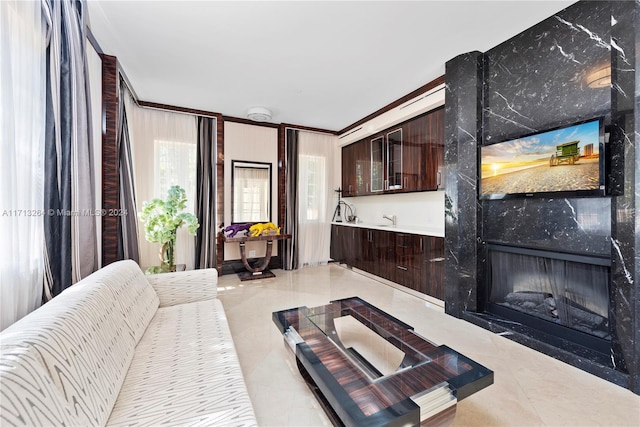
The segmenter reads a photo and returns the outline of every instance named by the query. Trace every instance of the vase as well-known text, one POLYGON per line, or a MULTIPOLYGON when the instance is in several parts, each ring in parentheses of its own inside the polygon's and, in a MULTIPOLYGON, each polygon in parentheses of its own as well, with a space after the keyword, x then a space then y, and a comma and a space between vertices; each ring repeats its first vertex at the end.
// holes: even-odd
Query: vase
POLYGON ((176 237, 176 233, 174 232, 170 240, 164 243, 161 248, 160 253, 161 266, 163 270, 168 271, 175 271, 175 251, 176 237))

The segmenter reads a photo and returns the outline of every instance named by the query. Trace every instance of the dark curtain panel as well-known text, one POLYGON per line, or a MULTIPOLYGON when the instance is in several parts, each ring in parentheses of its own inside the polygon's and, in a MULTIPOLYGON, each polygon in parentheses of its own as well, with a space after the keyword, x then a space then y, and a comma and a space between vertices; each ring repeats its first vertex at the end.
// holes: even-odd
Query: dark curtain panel
POLYGON ((215 188, 215 162, 216 132, 217 124, 215 118, 202 117, 198 116, 197 121, 198 132, 197 147, 197 169, 196 192, 196 213, 200 226, 197 231, 196 239, 195 266, 200 269, 216 267, 216 257, 215 202, 216 198, 215 188))
POLYGON ((90 104, 85 46, 86 38, 85 1, 57 0, 43 0, 43 14, 48 26, 46 77, 47 90, 45 129, 45 215, 44 219, 45 235, 45 298, 50 299, 97 269, 97 241, 95 207, 95 182, 93 172, 93 151, 90 124, 90 104))
POLYGON ((285 250, 283 256, 285 270, 290 270, 295 269, 298 264, 299 255, 298 254, 298 206, 299 206, 297 181, 298 181, 298 139, 299 131, 292 129, 287 129, 285 139, 286 180, 285 185, 286 200, 285 231, 293 237, 285 242, 284 246, 285 250))
POLYGON ((62 18, 63 12, 61 3, 53 0, 45 1, 44 8, 48 23, 49 39, 46 55, 46 94, 45 151, 45 185, 44 194, 46 215, 44 216, 45 238, 45 290, 43 298, 49 299, 57 295, 73 283, 72 272, 72 235, 71 224, 72 202, 71 195, 73 119, 73 75, 71 41, 69 36, 70 28, 62 18))
MULTIPOLYGON (((71 118, 70 114, 61 115, 60 127, 56 127, 54 108, 51 61, 51 44, 47 48, 46 73, 46 115, 45 138, 44 187, 44 207, 46 214, 44 218, 45 244, 45 291, 42 299, 50 299, 72 284, 71 241, 71 217, 62 213, 71 211, 71 142, 69 131, 71 124, 71 118)), ((66 64, 60 76, 60 91, 68 92, 71 78, 68 68, 69 57, 67 50, 62 50, 61 55, 62 64, 66 64)), ((68 111, 70 106, 66 105, 68 111)))
POLYGON ((120 204, 122 211, 122 215, 118 216, 118 259, 131 259, 139 263, 138 222, 137 215, 133 163, 125 103, 125 97, 129 96, 122 78, 120 78, 118 110, 117 135, 117 141, 119 161, 119 182, 120 204))

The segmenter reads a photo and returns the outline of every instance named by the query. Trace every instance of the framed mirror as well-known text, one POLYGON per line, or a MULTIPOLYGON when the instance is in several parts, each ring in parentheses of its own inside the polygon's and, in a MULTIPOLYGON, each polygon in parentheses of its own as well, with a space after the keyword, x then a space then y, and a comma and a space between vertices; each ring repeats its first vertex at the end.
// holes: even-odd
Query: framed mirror
POLYGON ((261 222, 271 222, 271 190, 272 186, 271 175, 271 163, 267 163, 247 161, 232 160, 232 192, 231 196, 232 218, 232 223, 261 222))

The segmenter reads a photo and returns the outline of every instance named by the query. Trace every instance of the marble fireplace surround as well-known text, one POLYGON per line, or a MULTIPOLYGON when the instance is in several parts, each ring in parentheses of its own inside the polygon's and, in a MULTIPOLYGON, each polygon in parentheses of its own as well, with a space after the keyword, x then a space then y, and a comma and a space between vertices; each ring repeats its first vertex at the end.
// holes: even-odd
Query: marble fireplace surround
POLYGON ((610 260, 603 257, 591 257, 497 245, 487 245, 487 262, 485 311, 547 332, 553 336, 557 336, 600 352, 606 357, 610 354, 611 340, 609 320, 609 292, 610 260))
POLYGON ((640 2, 581 1, 486 52, 471 52, 457 56, 446 64, 445 165, 445 257, 445 310, 449 314, 477 324, 640 394, 640 225, 636 208, 640 201, 640 150, 636 148, 640 115, 638 98, 640 29, 640 2), (486 312, 486 247, 488 243, 607 258, 612 262, 609 283, 609 325, 611 344, 608 354, 591 350, 555 336, 543 329, 531 328, 486 312), (530 198, 499 200, 478 200, 478 150, 480 146, 590 119, 603 116, 610 154, 609 181, 610 196, 590 198, 530 198), (605 66, 611 66, 611 86, 593 88, 588 85, 589 75, 605 66))

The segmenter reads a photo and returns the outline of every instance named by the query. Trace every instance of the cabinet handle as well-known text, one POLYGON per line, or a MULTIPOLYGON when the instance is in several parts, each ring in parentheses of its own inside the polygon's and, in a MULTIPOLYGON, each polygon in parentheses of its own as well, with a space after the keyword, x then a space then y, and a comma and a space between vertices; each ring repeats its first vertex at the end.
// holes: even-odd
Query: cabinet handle
POLYGON ((349 185, 349 193, 353 192, 352 191, 352 185, 349 185))
POLYGON ((385 180, 384 183, 384 189, 387 190, 389 189, 389 180, 385 180))
POLYGON ((404 177, 404 188, 408 188, 408 177, 404 177))
POLYGON ((438 257, 440 258, 436 258, 430 259, 430 262, 441 262, 445 260, 445 258, 443 257, 438 257))
POLYGON ((406 271, 408 270, 408 268, 403 266, 397 266, 397 268, 401 270, 406 271))
POLYGON ((440 188, 442 183, 442 173, 443 172, 439 171, 437 173, 437 187, 440 188))
POLYGON ((368 192, 369 192, 369 183, 365 183, 365 191, 368 192))
POLYGON ((421 237, 420 242, 420 250, 422 253, 423 249, 423 240, 421 237))

